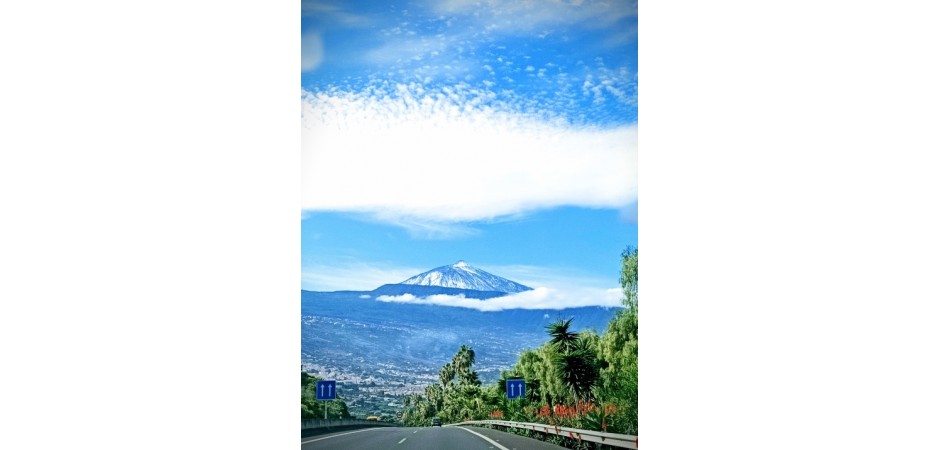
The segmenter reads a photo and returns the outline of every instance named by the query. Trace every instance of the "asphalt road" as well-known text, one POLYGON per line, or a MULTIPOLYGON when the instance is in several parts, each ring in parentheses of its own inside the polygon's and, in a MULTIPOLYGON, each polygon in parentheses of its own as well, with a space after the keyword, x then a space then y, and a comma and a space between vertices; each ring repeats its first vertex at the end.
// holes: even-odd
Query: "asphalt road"
POLYGON ((393 427, 372 428, 334 433, 301 439, 302 450, 330 449, 347 450, 378 450, 382 449, 405 450, 557 450, 563 447, 501 431, 469 426, 442 427, 409 428, 393 427))

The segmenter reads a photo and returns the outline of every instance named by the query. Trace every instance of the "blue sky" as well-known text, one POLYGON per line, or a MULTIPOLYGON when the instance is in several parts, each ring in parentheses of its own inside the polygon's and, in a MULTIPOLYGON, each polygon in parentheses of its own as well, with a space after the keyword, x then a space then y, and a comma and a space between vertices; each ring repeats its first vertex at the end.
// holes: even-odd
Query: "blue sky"
POLYGON ((543 290, 542 304, 558 307, 591 304, 615 304, 620 250, 637 243, 637 26, 635 1, 481 1, 447 0, 374 2, 302 1, 302 288, 313 290, 369 290, 461 259, 490 272, 543 290))

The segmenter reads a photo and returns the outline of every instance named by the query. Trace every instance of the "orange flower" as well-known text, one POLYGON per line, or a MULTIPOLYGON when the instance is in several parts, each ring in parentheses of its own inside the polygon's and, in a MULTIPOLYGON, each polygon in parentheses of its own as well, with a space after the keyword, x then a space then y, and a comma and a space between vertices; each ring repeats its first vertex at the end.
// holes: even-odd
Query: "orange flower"
POLYGON ((576 408, 577 408, 577 415, 581 415, 590 413, 596 410, 597 408, 592 402, 588 401, 578 401, 576 408))
POLYGON ((544 405, 540 410, 538 415, 541 417, 547 417, 551 415, 551 411, 548 405, 544 405))

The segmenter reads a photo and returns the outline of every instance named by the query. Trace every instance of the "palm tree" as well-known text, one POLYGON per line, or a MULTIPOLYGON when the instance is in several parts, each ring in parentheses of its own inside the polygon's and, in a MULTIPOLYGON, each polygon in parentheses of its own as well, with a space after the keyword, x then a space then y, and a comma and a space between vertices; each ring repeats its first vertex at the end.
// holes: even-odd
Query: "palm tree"
POLYGON ((456 374, 456 371, 453 363, 447 363, 440 369, 439 375, 441 382, 442 386, 446 389, 453 380, 456 374))
POLYGON ((471 371, 464 375, 461 380, 464 384, 472 386, 479 386, 482 384, 476 371, 471 371))
POLYGON ((576 400, 586 400, 590 398, 592 390, 599 375, 595 353, 589 342, 578 333, 569 330, 573 318, 566 321, 560 319, 546 327, 551 338, 550 345, 554 347, 557 352, 554 358, 554 363, 561 376, 562 383, 569 389, 576 400))
POLYGON ((436 384, 432 384, 425 388, 425 395, 427 398, 430 405, 433 406, 435 411, 440 410, 443 406, 444 396, 444 392, 441 386, 436 384))
POLYGON ((526 398, 533 402, 537 403, 542 401, 541 383, 539 379, 531 379, 526 381, 526 390, 525 392, 526 398))
POLYGON ((556 362, 561 373, 563 383, 570 389, 576 400, 587 400, 591 399, 592 390, 599 377, 599 371, 597 366, 596 355, 588 342, 582 339, 577 339, 573 345, 570 351, 560 354, 556 362))
POLYGON ((459 379, 461 384, 479 385, 480 383, 476 372, 472 371, 472 367, 475 362, 475 353, 472 348, 462 344, 458 351, 453 358, 452 363, 451 363, 459 379))
POLYGON ((475 352, 469 347, 462 344, 458 351, 453 358, 453 364, 458 373, 467 371, 475 363, 475 352))
POLYGON ((550 342, 558 347, 558 350, 562 353, 567 353, 573 348, 578 337, 578 333, 576 332, 568 331, 573 318, 566 321, 559 319, 545 327, 551 337, 550 342))

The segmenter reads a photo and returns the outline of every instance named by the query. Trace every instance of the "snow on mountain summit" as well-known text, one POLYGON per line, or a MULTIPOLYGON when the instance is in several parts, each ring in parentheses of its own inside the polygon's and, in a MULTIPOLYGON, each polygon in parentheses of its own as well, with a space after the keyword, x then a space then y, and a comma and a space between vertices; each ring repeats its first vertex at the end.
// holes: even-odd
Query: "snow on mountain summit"
POLYGON ((487 291, 497 291, 509 293, 513 293, 531 290, 532 288, 492 274, 474 267, 462 260, 451 265, 438 267, 410 278, 399 284, 434 286, 487 291))

